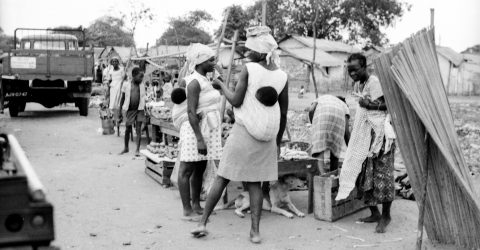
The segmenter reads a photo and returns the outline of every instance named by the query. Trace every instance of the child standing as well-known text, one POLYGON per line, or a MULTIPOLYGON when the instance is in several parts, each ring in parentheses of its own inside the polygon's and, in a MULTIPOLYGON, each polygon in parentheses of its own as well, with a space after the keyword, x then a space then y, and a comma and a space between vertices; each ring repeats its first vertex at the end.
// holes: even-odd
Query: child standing
POLYGON ((126 128, 124 141, 125 145, 124 150, 119 154, 124 154, 129 152, 129 139, 132 132, 133 134, 133 125, 135 125, 136 129, 137 136, 136 141, 136 148, 135 155, 139 157, 139 153, 141 138, 142 124, 146 124, 146 118, 144 108, 145 108, 146 90, 145 85, 143 82, 144 74, 139 67, 135 67, 132 71, 132 78, 131 82, 125 82, 122 88, 122 95, 120 103, 120 106, 125 114, 126 122, 126 128))

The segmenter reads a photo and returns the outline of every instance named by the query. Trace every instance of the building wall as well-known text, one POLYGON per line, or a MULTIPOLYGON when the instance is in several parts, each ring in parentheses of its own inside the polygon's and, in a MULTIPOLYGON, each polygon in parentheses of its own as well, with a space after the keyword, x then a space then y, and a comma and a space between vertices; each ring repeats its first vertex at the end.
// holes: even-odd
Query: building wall
MULTIPOLYGON (((287 56, 281 56, 281 69, 287 73, 289 77, 289 86, 292 91, 298 91, 302 85, 309 91, 314 92, 313 80, 311 74, 309 65, 306 64, 294 58, 287 56)), ((344 89, 345 82, 344 81, 344 69, 341 65, 337 67, 328 67, 328 70, 324 68, 325 71, 328 71, 328 75, 324 75, 320 69, 316 68, 315 71, 315 76, 319 92, 324 93, 334 91, 339 91, 344 89)))
POLYGON ((329 54, 339 59, 343 62, 346 62, 350 54, 349 53, 339 52, 326 52, 329 54))
POLYGON ((441 72, 442 80, 448 95, 460 95, 465 96, 476 95, 480 95, 480 65, 475 63, 463 62, 459 67, 455 67, 450 61, 439 54, 438 58, 440 71, 441 72))

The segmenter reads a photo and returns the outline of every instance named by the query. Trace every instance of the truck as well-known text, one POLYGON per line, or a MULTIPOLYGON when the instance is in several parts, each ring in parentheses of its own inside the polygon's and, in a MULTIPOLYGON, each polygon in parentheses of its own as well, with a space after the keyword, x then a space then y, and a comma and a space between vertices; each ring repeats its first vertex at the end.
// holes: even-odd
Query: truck
POLYGON ((33 249, 55 249, 57 248, 49 245, 55 238, 54 231, 54 206, 47 200, 45 189, 36 173, 35 169, 27 158, 25 153, 14 135, 0 132, 0 202, 0 231, 0 249, 25 249, 24 246, 32 246, 33 249))
POLYGON ((14 34, 14 45, 3 57, 3 71, 1 77, 1 107, 8 107, 11 117, 17 117, 20 112, 24 112, 26 103, 31 102, 39 103, 47 108, 52 108, 61 104, 74 103, 79 110, 80 116, 87 116, 92 88, 92 82, 94 78, 94 54, 93 49, 86 49, 85 31, 80 29, 73 30, 69 29, 33 29, 17 28, 14 34))

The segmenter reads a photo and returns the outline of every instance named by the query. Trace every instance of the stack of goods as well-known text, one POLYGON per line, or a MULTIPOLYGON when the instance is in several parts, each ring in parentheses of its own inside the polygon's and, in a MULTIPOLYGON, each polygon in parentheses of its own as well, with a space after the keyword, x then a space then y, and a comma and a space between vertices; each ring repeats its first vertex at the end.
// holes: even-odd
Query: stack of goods
POLYGON ((445 244, 454 244, 463 248, 474 249, 480 249, 480 239, 477 234, 480 230, 480 202, 474 188, 469 171, 461 150, 455 129, 452 115, 439 68, 433 29, 422 31, 408 39, 388 52, 375 59, 374 66, 384 92, 388 109, 391 114, 399 146, 403 156, 409 179, 415 193, 416 200, 419 204, 420 211, 419 232, 423 231, 422 218, 425 217, 425 227, 429 238, 433 241, 445 244))
POLYGON ((101 120, 103 132, 103 135, 107 135, 115 133, 114 128, 113 114, 110 109, 108 109, 102 102, 99 106, 99 116, 101 120))
POLYGON ((163 158, 165 157, 171 159, 176 159, 178 155, 178 151, 179 151, 177 144, 172 145, 174 146, 168 146, 164 144, 166 143, 160 143, 152 142, 148 145, 147 146, 147 150, 152 153, 158 155, 159 158, 163 158))
POLYGON ((146 104, 147 110, 147 111, 149 114, 151 116, 158 119, 167 120, 171 120, 171 116, 172 117, 170 108, 169 108, 165 106, 165 102, 161 101, 159 102, 150 102, 146 104))
POLYGON ((96 95, 98 96, 94 96, 90 97, 89 103, 89 107, 92 108, 100 108, 100 105, 104 103, 105 99, 105 97, 104 96, 96 95))
POLYGON ((298 143, 290 143, 285 146, 281 147, 280 152, 280 158, 284 160, 299 160, 311 158, 309 156, 308 150, 310 148, 308 143, 302 143, 296 142, 298 143))

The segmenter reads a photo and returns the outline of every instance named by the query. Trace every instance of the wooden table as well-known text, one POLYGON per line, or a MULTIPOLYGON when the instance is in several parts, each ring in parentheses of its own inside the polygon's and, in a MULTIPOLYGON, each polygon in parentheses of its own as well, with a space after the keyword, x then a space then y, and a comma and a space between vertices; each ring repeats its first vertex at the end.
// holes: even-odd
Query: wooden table
POLYGON ((313 204, 314 187, 313 180, 315 175, 319 175, 320 173, 318 167, 318 160, 313 158, 298 160, 278 160, 278 173, 279 177, 291 174, 305 173, 307 175, 308 193, 308 201, 307 210, 308 214, 313 213, 314 202, 313 204))
POLYGON ((166 136, 167 135, 178 137, 179 137, 179 129, 175 128, 172 122, 167 121, 153 117, 150 118, 150 123, 152 126, 152 136, 154 141, 157 142, 157 136, 159 133, 163 134, 163 140, 166 144, 167 143, 166 136))

